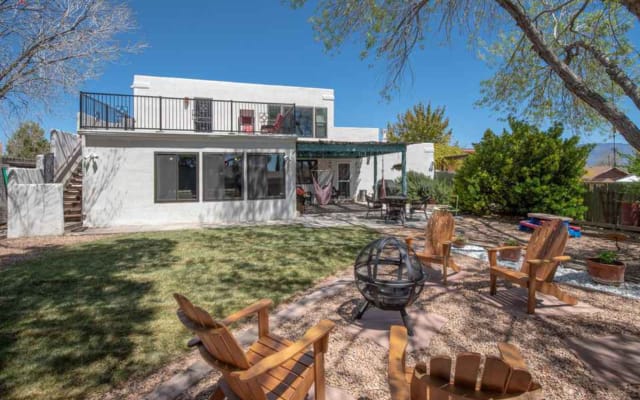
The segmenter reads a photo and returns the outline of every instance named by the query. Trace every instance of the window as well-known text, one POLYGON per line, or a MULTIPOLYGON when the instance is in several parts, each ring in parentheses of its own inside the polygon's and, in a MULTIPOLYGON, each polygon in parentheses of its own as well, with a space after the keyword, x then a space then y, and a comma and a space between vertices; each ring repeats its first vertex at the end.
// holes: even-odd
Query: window
POLYGON ((198 201, 198 154, 163 154, 157 153, 155 156, 155 202, 198 201))
POLYGON ((297 135, 301 137, 313 137, 313 113, 314 109, 311 107, 296 107, 295 112, 295 116, 297 124, 297 135))
POLYGON ((252 153, 247 156, 248 197, 250 200, 276 198, 285 198, 285 171, 284 154, 278 153, 252 153))
POLYGON ((205 153, 203 156, 203 200, 207 201, 226 200, 243 200, 243 169, 244 159, 243 154, 239 153, 205 153))
POLYGON ((327 138, 327 108, 315 108, 315 137, 320 138, 327 138))
POLYGON ((297 160, 296 165, 296 184, 313 184, 312 175, 312 171, 317 171, 317 160, 297 160))

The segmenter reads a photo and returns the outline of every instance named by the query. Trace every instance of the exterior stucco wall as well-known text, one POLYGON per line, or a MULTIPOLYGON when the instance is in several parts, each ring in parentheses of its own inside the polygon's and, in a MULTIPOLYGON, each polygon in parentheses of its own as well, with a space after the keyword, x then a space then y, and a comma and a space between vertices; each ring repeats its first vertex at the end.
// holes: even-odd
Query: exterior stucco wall
POLYGON ((40 168, 9 168, 8 175, 9 183, 20 184, 44 184, 44 179, 43 170, 40 168))
POLYGON ((20 184, 10 181, 7 190, 8 194, 7 198, 8 208, 7 234, 8 238, 14 238, 28 236, 62 235, 64 231, 63 206, 63 184, 20 184))
POLYGON ((328 133, 328 139, 333 140, 339 141, 362 142, 375 142, 379 141, 380 130, 377 128, 346 127, 345 127, 335 127, 328 133))
POLYGON ((85 215, 84 226, 101 227, 135 225, 156 225, 186 223, 212 224, 230 222, 285 220, 295 217, 295 138, 283 138, 237 135, 202 135, 140 134, 124 133, 120 135, 87 133, 84 138, 83 155, 84 159, 83 208, 85 215), (289 158, 285 165, 286 182, 284 199, 253 200, 246 200, 230 201, 202 201, 202 156, 203 152, 282 152, 289 158), (156 203, 154 191, 154 152, 199 153, 199 202, 156 203))
POLYGON ((78 135, 56 130, 52 130, 50 134, 50 143, 51 151, 54 155, 54 170, 56 174, 62 165, 64 165, 65 161, 70 158, 77 146, 80 140, 78 135))

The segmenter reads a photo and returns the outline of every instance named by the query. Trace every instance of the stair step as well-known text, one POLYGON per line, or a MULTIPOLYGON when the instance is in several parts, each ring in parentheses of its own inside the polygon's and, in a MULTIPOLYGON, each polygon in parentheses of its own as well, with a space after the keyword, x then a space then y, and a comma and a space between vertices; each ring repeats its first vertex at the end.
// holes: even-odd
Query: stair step
POLYGON ((70 221, 81 221, 82 219, 82 218, 81 214, 70 214, 64 216, 64 220, 65 222, 70 221))
POLYGON ((86 230, 83 226, 82 222, 78 221, 71 221, 73 222, 69 222, 65 223, 65 231, 68 232, 80 232, 86 230))

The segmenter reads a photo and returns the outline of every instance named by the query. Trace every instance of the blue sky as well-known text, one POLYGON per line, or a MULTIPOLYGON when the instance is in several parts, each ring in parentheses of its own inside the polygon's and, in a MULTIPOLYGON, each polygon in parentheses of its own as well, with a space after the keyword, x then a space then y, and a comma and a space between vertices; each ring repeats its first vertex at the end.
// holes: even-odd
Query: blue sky
MULTIPOLYGON (((478 140, 487 127, 499 132, 507 124, 489 110, 475 107, 474 103, 478 98, 481 80, 491 76, 491 72, 466 45, 462 38, 457 38, 451 46, 441 47, 428 42, 427 49, 416 53, 412 60, 413 78, 406 79, 399 93, 395 93, 390 103, 382 99, 379 93, 386 78, 386 66, 381 63, 373 67, 359 59, 360 43, 350 43, 342 47, 338 55, 327 55, 315 38, 308 20, 314 10, 312 4, 295 11, 279 0, 243 1, 184 1, 155 0, 131 2, 139 27, 132 38, 146 42, 149 46, 139 54, 130 55, 114 64, 106 65, 102 76, 83 85, 85 91, 130 93, 133 74, 140 74, 272 84, 334 88, 335 92, 335 125, 340 126, 382 127, 419 101, 445 107, 455 139, 465 147, 478 140)), ((74 131, 77 108, 77 95, 70 95, 40 120, 46 131, 55 128, 74 131)))

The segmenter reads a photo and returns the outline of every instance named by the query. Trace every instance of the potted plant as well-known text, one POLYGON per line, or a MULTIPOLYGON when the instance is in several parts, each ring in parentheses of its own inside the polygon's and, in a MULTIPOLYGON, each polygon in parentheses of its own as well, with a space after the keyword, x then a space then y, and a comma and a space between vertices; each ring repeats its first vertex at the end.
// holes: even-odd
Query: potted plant
POLYGON ((451 244, 455 247, 461 248, 465 246, 467 242, 467 240, 465 236, 463 235, 456 235, 453 240, 451 244))
POLYGON ((498 251, 498 258, 503 261, 509 261, 516 262, 520 260, 522 248, 520 247, 520 243, 515 239, 509 239, 503 242, 502 242, 501 246, 506 247, 510 247, 519 246, 516 248, 504 249, 498 251))
POLYGON ((601 251, 596 257, 586 258, 587 270, 592 280, 598 283, 612 285, 618 285, 624 282, 624 276, 626 265, 617 259, 617 254, 613 251, 601 251))

